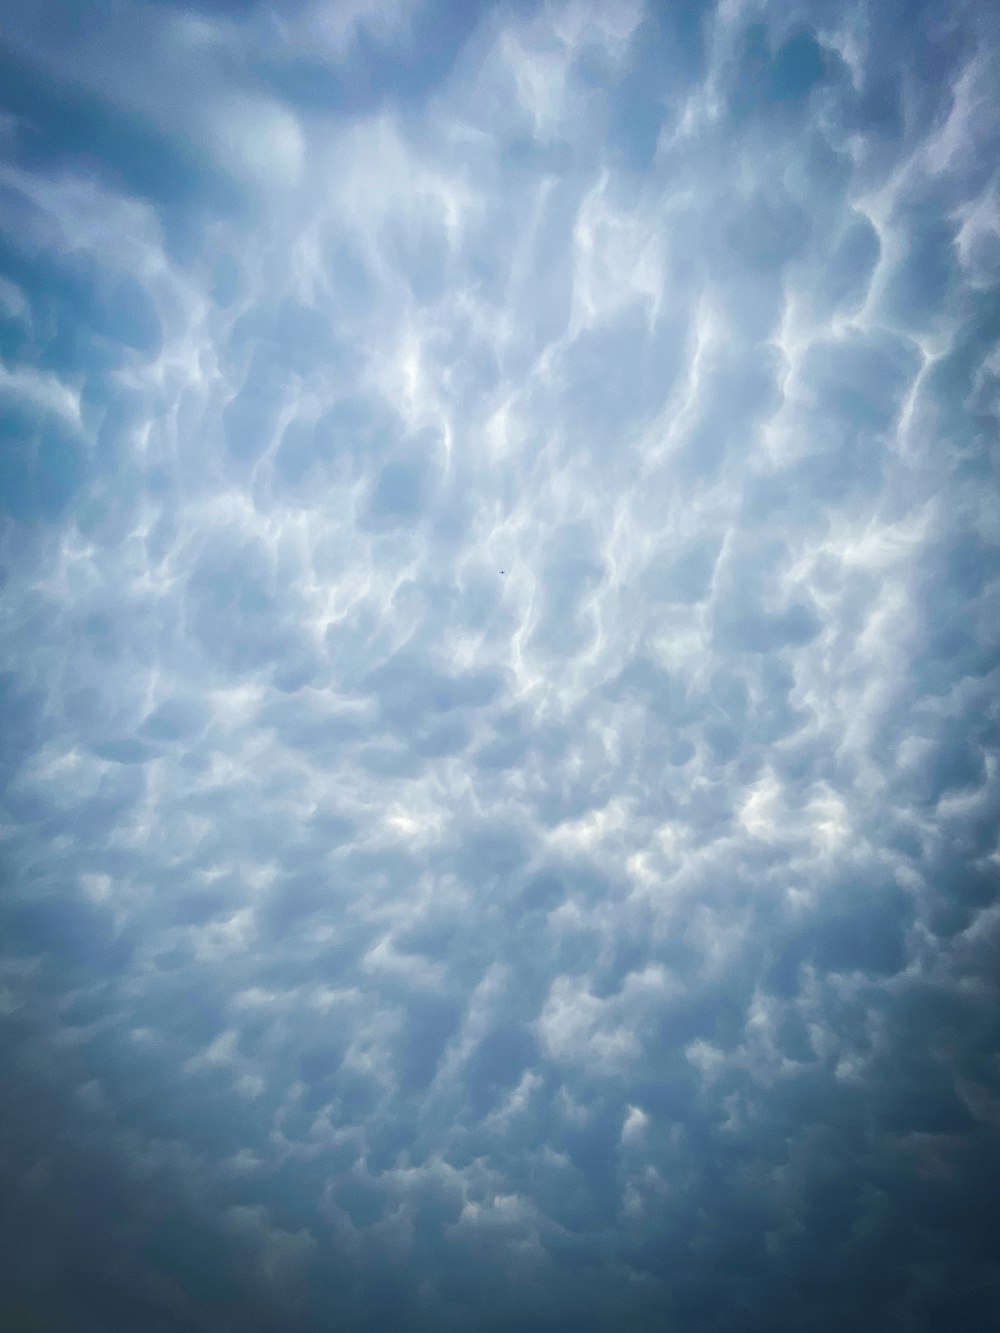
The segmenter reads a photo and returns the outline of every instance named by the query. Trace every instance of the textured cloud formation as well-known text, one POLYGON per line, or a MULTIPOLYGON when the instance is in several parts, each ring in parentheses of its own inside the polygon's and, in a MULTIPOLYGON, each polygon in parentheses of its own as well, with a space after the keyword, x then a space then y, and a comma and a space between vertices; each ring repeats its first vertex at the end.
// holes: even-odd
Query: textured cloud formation
POLYGON ((0 1175, 4 1327, 46 1330, 383 1330, 986 1331, 1000 1318, 998 926, 1000 463, 1000 40, 987 3, 449 3, 442 0, 301 0, 283 5, 171 3, 14 5, 5 18, 0 124, 3 659, 0 1175))

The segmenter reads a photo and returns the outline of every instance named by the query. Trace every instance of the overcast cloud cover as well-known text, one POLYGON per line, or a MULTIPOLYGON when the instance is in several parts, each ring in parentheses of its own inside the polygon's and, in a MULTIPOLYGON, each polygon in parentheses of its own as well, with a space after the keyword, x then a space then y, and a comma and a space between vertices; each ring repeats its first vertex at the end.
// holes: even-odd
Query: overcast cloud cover
POLYGON ((395 0, 12 2, 2 17, 0 216, 3 903, 0 912, 0 1325, 13 1331, 565 1331, 986 1333, 1000 1318, 998 627, 1000 623, 1000 45, 994 6, 956 0, 489 3, 395 0))

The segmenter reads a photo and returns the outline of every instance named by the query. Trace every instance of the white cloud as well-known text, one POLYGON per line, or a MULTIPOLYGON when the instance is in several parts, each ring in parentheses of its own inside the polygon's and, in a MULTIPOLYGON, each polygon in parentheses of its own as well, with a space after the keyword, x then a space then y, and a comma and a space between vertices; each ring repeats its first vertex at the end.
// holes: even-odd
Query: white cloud
MULTIPOLYGON (((25 11, 12 27, 11 49, 51 86, 17 114, 39 122, 30 146, 4 121, 10 243, 0 280, 7 400, 0 563, 5 595, 3 843, 15 889, 5 910, 0 1006, 24 1028, 23 1066, 73 1102, 74 1130, 39 1096, 47 1154, 89 1141, 163 1194, 129 1218, 142 1237, 179 1197, 220 1273, 252 1273, 262 1327, 307 1326, 335 1295, 346 1327, 501 1326, 656 1327, 765 1308, 777 1328, 806 1326, 822 1291, 838 1290, 837 1323, 866 1328, 857 1234, 916 1305, 878 1307, 880 1327, 920 1322, 923 1291, 894 1190, 930 1238, 941 1234, 912 1166, 934 1136, 933 1168, 964 1215, 982 1126, 995 1122, 988 1063, 996 857, 993 711, 998 528, 993 510, 995 174, 986 162, 988 45, 978 20, 957 14, 953 50, 923 8, 899 32, 872 7, 795 19, 771 5, 716 5, 699 28, 684 7, 572 3, 452 14, 448 6, 315 4, 218 16, 175 4, 82 19, 74 53, 25 11)), ((184 1285, 184 1239, 134 1244, 149 1291, 184 1285)), ((974 1289, 959 1222, 939 1261, 951 1293, 974 1289)), ((30 1115, 14 1111, 11 1132, 26 1163, 40 1159, 30 1115)), ((60 1158, 68 1196, 86 1170, 60 1158)))

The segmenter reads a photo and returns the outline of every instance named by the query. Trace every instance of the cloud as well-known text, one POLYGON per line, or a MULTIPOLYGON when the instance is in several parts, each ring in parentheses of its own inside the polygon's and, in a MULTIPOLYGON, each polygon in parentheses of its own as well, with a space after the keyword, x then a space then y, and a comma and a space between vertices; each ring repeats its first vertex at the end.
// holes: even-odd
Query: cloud
POLYGON ((9 1096, 1 1113, 5 1322, 24 1328, 399 1329, 987 1329, 995 1306, 996 1033, 998 612, 995 24, 982 5, 812 6, 378 3, 218 6, 172 3, 23 10, 4 30, 0 252, 0 586, 4 603, 0 996, 9 1096))

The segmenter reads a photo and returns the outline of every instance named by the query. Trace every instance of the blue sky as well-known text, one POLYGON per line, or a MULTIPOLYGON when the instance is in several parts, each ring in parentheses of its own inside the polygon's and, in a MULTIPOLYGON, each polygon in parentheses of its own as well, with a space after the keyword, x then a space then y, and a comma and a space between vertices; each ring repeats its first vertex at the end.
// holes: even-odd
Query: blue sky
POLYGON ((0 1323, 17 1330, 644 1333, 986 1332, 999 1320, 998 748, 1000 304, 1000 40, 988 3, 556 2, 49 3, 7 5, 0 30, 0 582, 2 586, 0 1013, 0 1323))

